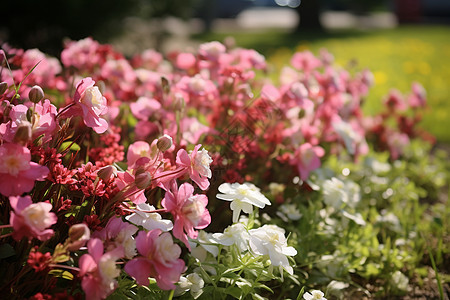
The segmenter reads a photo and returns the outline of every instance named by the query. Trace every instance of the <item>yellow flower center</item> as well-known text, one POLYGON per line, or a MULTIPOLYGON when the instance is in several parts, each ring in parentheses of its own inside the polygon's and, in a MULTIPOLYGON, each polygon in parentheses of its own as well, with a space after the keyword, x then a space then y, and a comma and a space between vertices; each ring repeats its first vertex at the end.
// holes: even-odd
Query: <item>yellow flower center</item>
POLYGON ((3 165, 1 166, 3 170, 6 170, 6 172, 14 176, 18 175, 19 172, 25 170, 29 168, 29 165, 27 161, 25 161, 19 157, 17 156, 12 155, 5 157, 3 160, 3 165))

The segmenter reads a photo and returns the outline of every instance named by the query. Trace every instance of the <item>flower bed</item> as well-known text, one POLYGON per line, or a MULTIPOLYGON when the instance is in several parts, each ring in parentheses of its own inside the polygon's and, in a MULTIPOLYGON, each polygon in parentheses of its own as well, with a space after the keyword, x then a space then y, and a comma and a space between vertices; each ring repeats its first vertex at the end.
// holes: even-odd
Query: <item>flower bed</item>
MULTIPOLYGON (((150 49, 129 60, 109 46, 87 39, 67 43, 59 61, 34 49, 25 51, 4 45, 0 89, 2 122, 0 126, 1 273, 0 290, 16 298, 49 299, 53 298, 120 299, 148 297, 153 299, 188 298, 286 299, 298 297, 306 299, 398 296, 419 293, 416 289, 432 267, 437 271, 448 257, 448 219, 450 212, 440 194, 448 178, 448 164, 442 152, 430 157, 431 137, 416 126, 426 103, 426 93, 419 83, 414 83, 408 96, 394 91, 381 101, 385 109, 377 116, 364 116, 361 108, 373 82, 372 74, 367 70, 354 74, 334 65, 332 55, 324 50, 317 57, 309 52, 295 52, 288 67, 283 68, 277 86, 266 79, 267 65, 263 56, 250 49, 228 49, 218 41, 202 44, 197 51, 170 53, 166 58, 150 49)), ((437 273, 430 278, 442 293, 444 288, 437 273)))

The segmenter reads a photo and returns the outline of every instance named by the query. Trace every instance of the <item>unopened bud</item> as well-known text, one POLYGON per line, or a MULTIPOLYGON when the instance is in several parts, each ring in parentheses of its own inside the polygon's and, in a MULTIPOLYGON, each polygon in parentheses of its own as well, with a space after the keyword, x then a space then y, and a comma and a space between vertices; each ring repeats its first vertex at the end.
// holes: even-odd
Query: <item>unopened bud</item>
POLYGON ((90 231, 88 227, 85 223, 79 223, 81 224, 76 224, 70 227, 69 232, 68 244, 67 249, 70 251, 74 251, 78 250, 86 244, 86 243, 90 238, 90 231))
POLYGON ((112 176, 116 177, 117 175, 117 171, 116 167, 112 166, 113 165, 109 165, 104 167, 103 167, 97 171, 97 176, 103 180, 103 181, 108 182, 111 178, 112 176))
POLYGON ((36 103, 40 102, 44 97, 44 92, 40 86, 36 85, 30 89, 30 90, 28 95, 31 102, 36 103))
POLYGON ((3 95, 6 91, 8 87, 8 84, 5 82, 1 82, 0 85, 0 95, 3 95))
POLYGON ((152 181, 152 177, 150 173, 146 171, 145 171, 140 172, 138 171, 135 176, 135 184, 138 189, 145 189, 150 186, 152 181))
POLYGON ((161 77, 161 85, 164 93, 167 94, 170 92, 170 85, 168 79, 165 77, 161 77))
POLYGON ((25 145, 29 142, 32 137, 32 132, 31 123, 27 121, 23 121, 18 127, 14 136, 13 141, 16 143, 20 144, 25 145))
POLYGON ((157 147, 159 150, 163 152, 167 150, 171 147, 173 143, 172 139, 169 135, 165 134, 163 136, 158 139, 157 143, 157 147))
POLYGON ((184 109, 185 105, 185 101, 183 97, 181 95, 177 94, 176 93, 173 103, 173 110, 176 111, 180 111, 184 109))

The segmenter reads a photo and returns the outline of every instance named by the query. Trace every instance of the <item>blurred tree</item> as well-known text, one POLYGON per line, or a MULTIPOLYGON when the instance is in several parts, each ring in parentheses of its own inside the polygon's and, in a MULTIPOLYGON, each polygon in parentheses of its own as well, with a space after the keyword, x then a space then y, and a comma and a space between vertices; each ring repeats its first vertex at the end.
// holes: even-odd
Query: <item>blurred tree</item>
POLYGON ((146 18, 153 17, 162 17, 173 16, 185 19, 191 17, 193 12, 193 6, 201 0, 141 0, 141 5, 139 9, 141 16, 146 18))
POLYGON ((171 16, 183 17, 188 18, 191 14, 192 3, 199 0, 66 0, 2 0, 2 16, 0 20, 0 42, 7 42, 14 46, 26 49, 37 48, 44 52, 54 55, 58 55, 62 48, 64 38, 76 40, 90 36, 101 42, 106 42, 110 38, 121 33, 123 19, 128 16, 136 16, 144 18, 153 18, 171 16))
POLYGON ((2 16, 0 20, 0 30, 3 34, 5 40, 14 46, 24 48, 38 48, 47 53, 56 54, 61 50, 63 38, 80 39, 89 36, 93 36, 97 39, 101 40, 120 31, 120 20, 126 16, 136 11, 140 0, 46 0, 7 0, 2 2, 2 16))
POLYGON ((298 13, 300 21, 297 27, 297 31, 300 31, 304 29, 312 29, 319 30, 323 29, 322 25, 320 21, 320 12, 322 1, 318 0, 303 0, 297 8, 296 6, 296 12, 298 13))
POLYGON ((344 5, 348 7, 348 10, 352 11, 353 13, 363 15, 368 13, 374 10, 386 8, 384 7, 388 6, 386 4, 387 1, 383 0, 340 0, 344 5))

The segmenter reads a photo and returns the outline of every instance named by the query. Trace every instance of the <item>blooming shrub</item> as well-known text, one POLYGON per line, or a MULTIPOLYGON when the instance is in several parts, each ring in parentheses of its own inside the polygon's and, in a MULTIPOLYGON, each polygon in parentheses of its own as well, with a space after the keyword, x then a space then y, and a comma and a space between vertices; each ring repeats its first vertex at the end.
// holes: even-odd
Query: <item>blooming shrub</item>
MULTIPOLYGON (((308 52, 296 53, 280 75, 279 87, 264 78, 268 68, 263 56, 252 50, 227 48, 219 42, 205 43, 194 53, 172 53, 165 59, 157 52, 147 51, 129 60, 112 48, 87 39, 67 43, 59 61, 35 50, 20 50, 4 45, 0 89, 0 167, 1 291, 17 298, 46 299, 56 298, 117 299, 142 297, 163 298, 243 298, 300 297, 307 299, 324 299, 325 294, 318 290, 303 294, 304 287, 325 288, 332 295, 398 295, 408 291, 408 282, 423 258, 408 251, 427 245, 418 232, 428 227, 427 234, 444 237, 447 229, 421 221, 420 199, 425 197, 439 208, 438 190, 446 182, 445 161, 424 156, 427 144, 419 139, 425 135, 416 125, 426 103, 424 90, 416 82, 407 98, 392 94, 385 100, 385 111, 373 117, 364 116, 360 107, 373 82, 369 71, 353 74, 334 65, 329 53, 323 52, 319 58, 308 52), (393 276, 407 283, 393 288, 393 276), (347 281, 360 288, 350 290, 347 281), (422 164, 428 168, 412 168, 422 164)), ((442 248, 437 263, 441 264, 448 249, 442 248)), ((435 213, 434 218, 445 219, 446 210, 435 213)))

